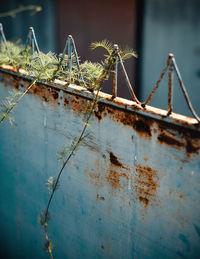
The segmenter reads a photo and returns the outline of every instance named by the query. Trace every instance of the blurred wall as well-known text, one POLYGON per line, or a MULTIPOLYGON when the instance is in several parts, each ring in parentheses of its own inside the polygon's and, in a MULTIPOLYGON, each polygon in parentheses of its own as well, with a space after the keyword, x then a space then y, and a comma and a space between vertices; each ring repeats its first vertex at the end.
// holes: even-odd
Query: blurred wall
MULTIPOLYGON (((144 18, 143 41, 141 53, 141 79, 142 83, 140 91, 142 99, 145 100, 153 88, 162 70, 170 52, 174 54, 185 84, 192 102, 198 113, 200 113, 199 97, 200 95, 200 14, 200 0, 169 0, 165 1, 155 0, 145 0, 144 11, 144 18)), ((186 115, 190 115, 179 86, 177 80, 174 80, 174 104, 175 112, 181 113, 186 115)), ((167 107, 167 76, 160 86, 160 89, 153 98, 151 104, 158 107, 165 108, 167 107)))
POLYGON ((21 39, 23 43, 25 43, 28 32, 29 27, 32 26, 34 27, 39 46, 41 50, 45 52, 50 51, 56 51, 56 45, 55 22, 55 0, 41 0, 43 1, 37 0, 1 0, 0 9, 0 13, 2 13, 17 9, 21 5, 26 6, 33 5, 37 5, 42 7, 42 11, 35 14, 35 15, 31 16, 32 11, 25 11, 17 14, 14 18, 9 16, 5 17, 0 17, 0 21, 3 25, 5 34, 7 39, 15 41, 21 39))

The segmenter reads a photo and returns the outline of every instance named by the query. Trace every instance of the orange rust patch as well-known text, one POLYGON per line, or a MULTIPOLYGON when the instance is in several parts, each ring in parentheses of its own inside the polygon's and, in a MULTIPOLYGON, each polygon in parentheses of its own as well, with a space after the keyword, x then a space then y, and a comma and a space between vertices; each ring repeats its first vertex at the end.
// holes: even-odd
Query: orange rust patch
POLYGON ((36 84, 30 89, 29 93, 31 93, 38 97, 44 101, 49 103, 52 104, 57 104, 58 106, 58 102, 59 90, 54 89, 46 86, 42 84, 36 84))
POLYGON ((122 187, 120 183, 120 179, 122 178, 126 178, 127 182, 129 178, 128 177, 126 173, 119 173, 111 169, 107 171, 109 172, 107 173, 109 173, 107 177, 106 178, 109 184, 115 189, 120 189, 122 187))
POLYGON ((138 164, 135 164, 136 169, 135 180, 135 189, 137 193, 137 197, 142 204, 143 202, 144 207, 146 208, 149 204, 151 201, 156 200, 156 193, 158 185, 158 178, 156 170, 151 169, 149 166, 142 166, 138 164))
POLYGON ((83 105, 78 99, 74 98, 72 102, 72 109, 81 113, 82 112, 84 108, 83 105))
POLYGON ((69 104, 69 102, 67 98, 65 96, 64 99, 64 107, 68 106, 66 105, 69 104))
POLYGON ((149 159, 148 158, 144 158, 144 160, 146 163, 149 159))
POLYGON ((153 120, 146 117, 144 120, 144 117, 137 114, 131 112, 127 110, 126 111, 120 110, 114 107, 106 107, 107 112, 112 115, 113 119, 120 122, 126 126, 130 126, 134 128, 140 136, 144 136, 149 137, 151 136, 151 126, 153 122, 153 120))

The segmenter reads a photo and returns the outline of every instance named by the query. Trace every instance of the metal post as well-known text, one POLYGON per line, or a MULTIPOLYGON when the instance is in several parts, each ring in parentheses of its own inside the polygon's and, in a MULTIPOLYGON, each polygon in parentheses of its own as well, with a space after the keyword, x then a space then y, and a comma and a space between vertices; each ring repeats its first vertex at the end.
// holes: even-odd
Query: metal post
POLYGON ((200 119, 198 115, 196 113, 192 105, 187 92, 184 84, 179 70, 174 57, 172 57, 172 62, 176 72, 180 85, 181 88, 184 95, 186 101, 190 110, 195 118, 198 122, 199 123, 200 123, 200 119))
POLYGON ((35 33, 33 27, 30 27, 30 28, 32 32, 32 36, 34 44, 34 49, 36 46, 36 51, 39 53, 40 52, 38 44, 36 38, 35 33))
POLYGON ((174 56, 173 54, 169 54, 169 59, 168 57, 169 62, 168 75, 168 111, 167 116, 168 116, 172 113, 173 107, 173 103, 172 105, 173 101, 173 66, 172 59, 174 56))
MULTIPOLYGON (((78 57, 78 55, 75 44, 74 40, 72 36, 72 35, 67 36, 70 37, 72 46, 72 49, 74 53, 76 65, 78 69, 79 73, 80 71, 80 65, 78 57)), ((83 82, 84 86, 86 87, 85 81, 84 80, 82 74, 80 74, 80 78, 83 82)))
POLYGON ((26 42, 25 47, 26 49, 28 45, 29 45, 31 49, 31 53, 33 54, 35 50, 35 47, 38 54, 40 52, 36 38, 35 33, 33 27, 31 27, 30 26, 29 31, 26 42))
POLYGON ((3 30, 3 26, 1 22, 0 25, 0 31, 1 37, 4 43, 6 43, 6 38, 3 30))
POLYGON ((117 87, 118 71, 118 53, 119 49, 117 44, 114 45, 115 63, 115 71, 113 73, 113 85, 112 94, 113 98, 116 98, 117 96, 117 87))
POLYGON ((133 99, 137 104, 141 104, 141 103, 137 98, 132 87, 130 83, 130 80, 129 79, 125 68, 121 57, 119 53, 119 50, 118 45, 117 48, 118 50, 116 51, 121 65, 123 70, 127 85, 130 93, 133 99))
POLYGON ((70 84, 71 82, 71 78, 72 64, 72 50, 71 39, 71 35, 69 35, 67 41, 68 55, 68 64, 70 76, 70 84))

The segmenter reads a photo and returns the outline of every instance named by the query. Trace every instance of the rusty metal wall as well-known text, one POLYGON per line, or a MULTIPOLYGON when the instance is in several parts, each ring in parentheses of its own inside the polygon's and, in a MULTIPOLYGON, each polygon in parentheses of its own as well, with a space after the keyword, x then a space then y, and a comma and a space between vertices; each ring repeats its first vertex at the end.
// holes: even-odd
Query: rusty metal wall
MULTIPOLYGON (((89 134, 69 163, 66 167, 54 199, 50 208, 52 219, 49 224, 49 236, 53 239, 54 245, 53 253, 56 258, 200 258, 200 160, 199 156, 200 140, 200 127, 194 125, 195 120, 174 114, 169 118, 164 118, 165 111, 148 106, 145 110, 141 110, 139 105, 125 99, 117 98, 113 101, 109 95, 101 93, 100 100, 88 127, 89 134)), ((56 158, 57 149, 66 144, 70 144, 73 138, 79 135, 83 126, 84 113, 91 97, 90 93, 72 85, 67 87, 60 84, 49 85, 37 84, 23 99, 16 107, 14 112, 15 124, 11 127, 7 121, 0 125, 0 224, 1 256, 9 258, 49 258, 42 248, 43 240, 41 227, 37 222, 37 216, 46 205, 49 196, 45 183, 49 177, 57 174, 62 164, 56 158)), ((3 99, 11 88, 24 89, 30 81, 11 72, 1 69, 0 95, 3 99)))

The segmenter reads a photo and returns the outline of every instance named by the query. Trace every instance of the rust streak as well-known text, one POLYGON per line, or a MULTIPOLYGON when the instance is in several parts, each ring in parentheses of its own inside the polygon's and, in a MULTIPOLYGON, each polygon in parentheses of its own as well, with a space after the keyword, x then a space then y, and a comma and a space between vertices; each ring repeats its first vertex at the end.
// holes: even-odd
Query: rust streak
POLYGON ((175 138, 176 137, 171 134, 167 132, 162 132, 164 133, 161 133, 158 137, 159 142, 164 143, 171 146, 172 144, 172 146, 175 145, 179 147, 184 146, 184 143, 181 142, 175 138))
POLYGON ((194 153, 198 154, 199 148, 199 146, 195 146, 192 142, 192 141, 188 139, 187 141, 186 148, 187 153, 194 153))

